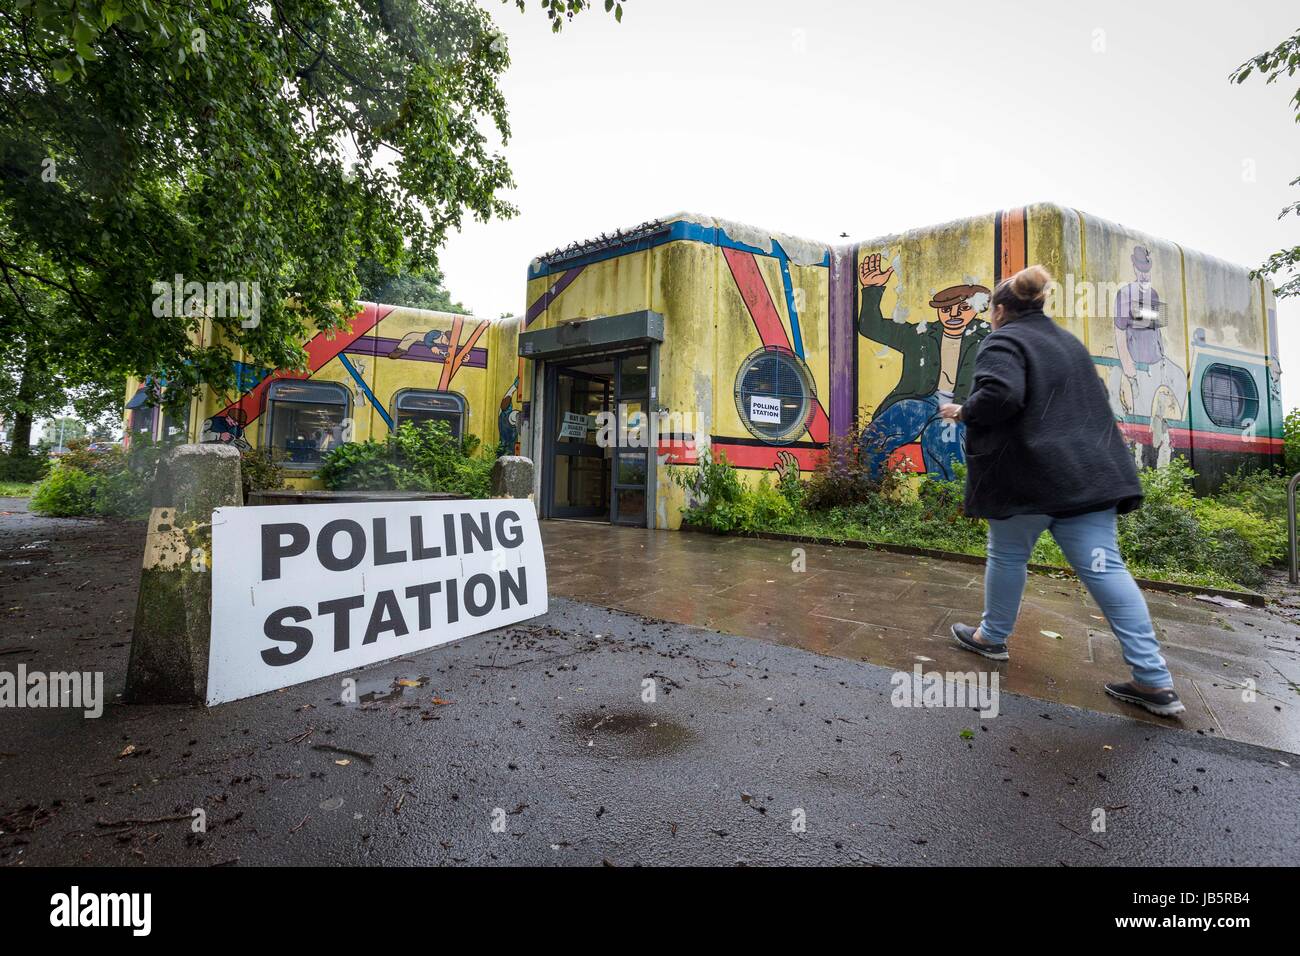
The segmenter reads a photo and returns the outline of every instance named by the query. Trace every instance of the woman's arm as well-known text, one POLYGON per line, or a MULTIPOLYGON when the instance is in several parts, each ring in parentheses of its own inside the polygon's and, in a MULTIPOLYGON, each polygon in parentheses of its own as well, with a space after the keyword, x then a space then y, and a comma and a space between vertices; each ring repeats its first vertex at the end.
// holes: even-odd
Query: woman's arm
POLYGON ((990 336, 984 343, 977 357, 973 388, 966 401, 961 407, 960 417, 963 422, 978 427, 996 425, 1018 414, 1024 408, 1026 383, 1024 354, 1018 344, 1006 337, 990 336))

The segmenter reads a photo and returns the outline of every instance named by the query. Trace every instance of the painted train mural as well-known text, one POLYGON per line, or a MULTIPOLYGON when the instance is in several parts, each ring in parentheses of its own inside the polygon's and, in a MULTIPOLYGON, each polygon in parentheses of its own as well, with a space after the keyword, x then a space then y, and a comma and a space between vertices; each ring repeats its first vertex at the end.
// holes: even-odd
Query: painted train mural
POLYGON ((1261 467, 1281 461, 1282 416, 1275 309, 1271 288, 1242 269, 1159 238, 1045 203, 845 245, 824 244, 705 216, 680 214, 542 256, 529 267, 525 312, 501 322, 367 304, 347 335, 317 336, 307 344, 312 373, 302 376, 243 366, 238 396, 199 395, 188 423, 164 423, 132 392, 141 429, 281 448, 307 484, 312 464, 333 441, 378 437, 404 420, 443 417, 501 450, 517 449, 538 461, 539 508, 548 516, 565 480, 573 488, 582 463, 597 507, 624 494, 622 514, 652 527, 676 528, 685 491, 671 478, 709 445, 750 476, 812 470, 831 436, 861 434, 870 466, 949 477, 963 457, 962 425, 945 437, 938 406, 967 397, 995 283, 1029 263, 1041 262, 1056 276, 1047 311, 1089 347, 1121 430, 1141 463, 1155 465, 1177 454, 1191 463, 1205 492, 1243 464, 1261 467), (631 431, 648 422, 651 445, 638 460, 622 442, 591 455, 607 459, 602 468, 580 458, 597 433, 594 411, 621 402, 619 388, 639 377, 631 431), (653 334, 624 342, 605 334, 637 316, 652 316, 653 334), (617 360, 620 354, 645 355, 634 366, 617 360), (568 374, 557 392, 555 368, 568 374))
POLYGON ((476 434, 489 449, 514 451, 518 412, 515 402, 517 387, 516 322, 480 320, 470 316, 366 303, 347 331, 319 332, 305 343, 309 371, 302 373, 258 367, 236 350, 234 393, 202 389, 184 412, 164 414, 150 404, 152 383, 128 381, 128 434, 149 434, 156 439, 227 443, 243 447, 277 448, 281 454, 292 486, 319 486, 313 475, 322 455, 339 442, 380 439, 406 421, 444 420, 455 434, 476 434))

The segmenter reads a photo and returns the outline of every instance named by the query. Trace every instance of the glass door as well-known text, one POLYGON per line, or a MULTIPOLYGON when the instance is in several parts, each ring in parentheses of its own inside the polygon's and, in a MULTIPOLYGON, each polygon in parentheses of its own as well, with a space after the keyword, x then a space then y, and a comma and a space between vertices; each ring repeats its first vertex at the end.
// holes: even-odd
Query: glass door
POLYGON ((551 451, 550 474, 550 514, 555 517, 606 519, 610 512, 610 455, 598 443, 598 415, 611 408, 612 384, 608 378, 562 367, 554 368, 552 411, 548 423, 551 451))
POLYGON ((649 400, 650 386, 649 353, 643 351, 616 357, 614 361, 614 401, 618 416, 617 441, 613 457, 613 465, 610 520, 615 523, 646 527, 647 522, 650 422, 651 409, 649 400))

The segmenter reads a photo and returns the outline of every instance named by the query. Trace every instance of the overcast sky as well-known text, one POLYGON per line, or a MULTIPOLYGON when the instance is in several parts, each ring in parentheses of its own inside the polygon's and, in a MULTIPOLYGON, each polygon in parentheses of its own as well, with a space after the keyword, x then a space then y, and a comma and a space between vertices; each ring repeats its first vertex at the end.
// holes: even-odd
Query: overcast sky
MULTIPOLYGON (((512 65, 504 79, 513 136, 504 149, 518 184, 508 197, 520 210, 513 220, 468 225, 440 257, 451 294, 483 317, 523 311, 526 268, 531 258, 568 242, 686 209, 827 241, 868 238, 1036 201, 1052 201, 1149 232, 1242 265, 1255 266, 1271 252, 1300 242, 1300 219, 1277 222, 1277 212, 1297 194, 1287 183, 1300 174, 1300 130, 1287 103, 1297 83, 1230 85, 1227 74, 1241 62, 1288 37, 1298 25, 1295 1, 1039 3, 941 0, 908 3, 748 0, 627 0, 621 25, 597 9, 582 14, 557 37, 533 1, 525 14, 493 0, 479 0, 508 36, 512 65)), ((1278 307, 1286 406, 1300 405, 1300 304, 1291 299, 1278 307)))

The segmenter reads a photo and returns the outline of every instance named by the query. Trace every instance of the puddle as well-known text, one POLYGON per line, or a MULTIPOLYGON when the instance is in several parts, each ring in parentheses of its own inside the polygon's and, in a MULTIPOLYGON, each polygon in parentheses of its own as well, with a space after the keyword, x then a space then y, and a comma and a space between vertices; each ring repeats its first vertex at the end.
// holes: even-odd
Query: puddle
POLYGON ((650 757, 666 755, 681 750, 694 740, 696 734, 688 727, 649 712, 601 709, 577 715, 573 720, 573 728, 583 745, 605 752, 615 752, 627 757, 650 757))
POLYGON ((401 699, 407 692, 420 690, 426 687, 431 679, 428 675, 413 676, 407 675, 400 675, 389 680, 379 679, 368 681, 357 681, 358 704, 365 704, 397 700, 401 699))

